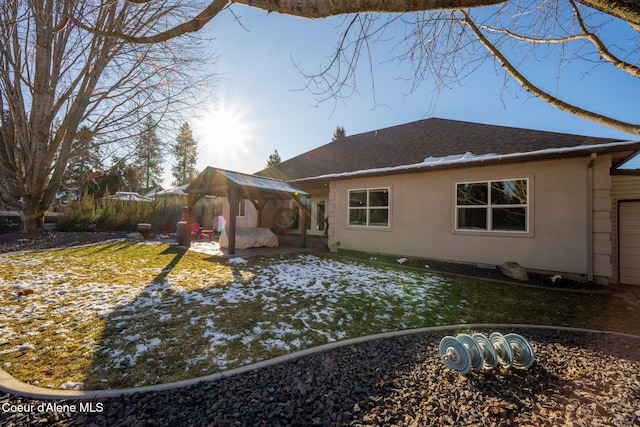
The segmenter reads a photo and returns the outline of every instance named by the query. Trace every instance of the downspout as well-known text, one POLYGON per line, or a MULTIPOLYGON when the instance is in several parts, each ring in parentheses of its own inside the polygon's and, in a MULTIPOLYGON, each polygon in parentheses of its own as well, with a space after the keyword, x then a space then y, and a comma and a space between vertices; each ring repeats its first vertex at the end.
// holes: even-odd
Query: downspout
POLYGON ((593 250, 594 246, 593 227, 593 220, 594 216, 593 211, 593 192, 594 182, 593 184, 594 175, 593 170, 595 162, 597 158, 597 153, 591 153, 591 157, 588 165, 587 174, 587 278, 589 282, 593 282, 594 278, 594 257, 593 250))

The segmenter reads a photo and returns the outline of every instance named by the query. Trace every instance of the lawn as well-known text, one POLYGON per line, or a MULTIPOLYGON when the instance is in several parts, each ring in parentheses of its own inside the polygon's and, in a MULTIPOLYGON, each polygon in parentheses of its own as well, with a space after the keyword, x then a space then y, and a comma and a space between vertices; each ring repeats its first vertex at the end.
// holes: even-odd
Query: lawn
POLYGON ((348 260, 327 254, 225 259, 161 244, 146 244, 117 241, 93 246, 50 251, 0 255, 0 366, 18 379, 45 387, 98 389, 140 386, 201 376, 334 341, 393 330, 462 323, 521 323, 584 327, 640 334, 640 327, 629 321, 633 309, 614 296, 565 293, 439 275, 429 271, 348 260))

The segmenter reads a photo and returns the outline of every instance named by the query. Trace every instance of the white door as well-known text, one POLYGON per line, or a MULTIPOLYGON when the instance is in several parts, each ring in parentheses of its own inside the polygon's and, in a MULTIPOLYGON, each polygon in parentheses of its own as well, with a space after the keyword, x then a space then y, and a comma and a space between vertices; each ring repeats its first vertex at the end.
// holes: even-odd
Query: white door
POLYGON ((640 201, 620 201, 619 206, 619 280, 620 284, 640 285, 640 201))

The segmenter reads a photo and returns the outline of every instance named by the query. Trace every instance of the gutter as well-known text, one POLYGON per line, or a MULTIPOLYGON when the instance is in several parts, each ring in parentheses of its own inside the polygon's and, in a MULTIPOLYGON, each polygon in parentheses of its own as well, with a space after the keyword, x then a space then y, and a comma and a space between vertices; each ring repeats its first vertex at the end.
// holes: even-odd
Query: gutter
POLYGON ((594 174, 593 170, 595 162, 597 158, 597 153, 591 153, 591 157, 587 167, 587 278, 589 282, 594 282, 594 257, 593 250, 594 246, 593 225, 594 214, 593 213, 593 200, 594 174))

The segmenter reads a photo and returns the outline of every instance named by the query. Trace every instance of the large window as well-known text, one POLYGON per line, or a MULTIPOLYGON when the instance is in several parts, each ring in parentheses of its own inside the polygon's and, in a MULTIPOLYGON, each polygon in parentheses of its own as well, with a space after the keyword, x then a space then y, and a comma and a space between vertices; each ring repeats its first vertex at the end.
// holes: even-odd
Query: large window
POLYGON ((374 189, 367 189, 349 190, 349 200, 348 225, 353 226, 382 227, 389 227, 390 203, 390 188, 376 188, 374 189))
POLYGON ((528 232, 528 179, 513 179, 509 180, 462 183, 456 183, 456 229, 464 230, 505 231, 528 232))

